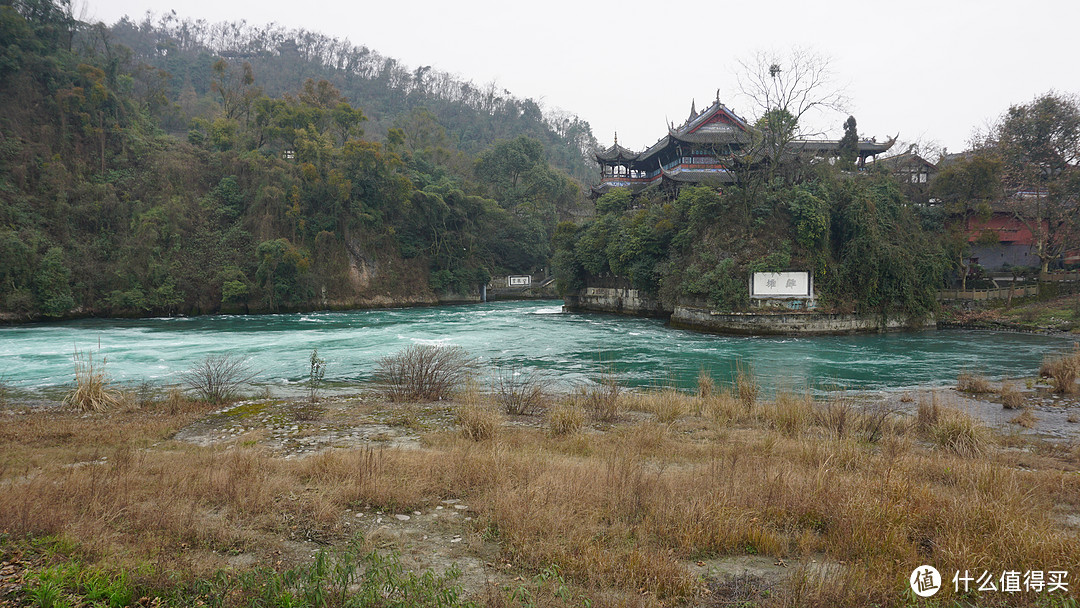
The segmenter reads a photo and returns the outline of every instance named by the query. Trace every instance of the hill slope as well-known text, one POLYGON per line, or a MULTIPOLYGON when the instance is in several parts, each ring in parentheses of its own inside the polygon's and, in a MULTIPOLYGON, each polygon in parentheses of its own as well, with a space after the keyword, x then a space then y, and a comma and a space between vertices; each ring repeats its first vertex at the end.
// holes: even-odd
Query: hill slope
POLYGON ((373 120, 328 80, 308 78, 292 89, 269 77, 265 87, 253 65, 212 55, 203 47, 161 54, 164 65, 181 67, 182 78, 139 59, 139 54, 118 43, 108 26, 77 23, 60 4, 37 0, 0 7, 0 104, 11 110, 0 117, 0 310, 8 317, 92 314, 132 315, 277 310, 432 302, 439 294, 464 293, 501 272, 531 272, 547 266, 555 220, 580 200, 580 187, 563 172, 550 167, 543 143, 510 128, 502 141, 451 137, 434 114, 416 103, 404 108, 387 131, 372 129, 373 120))

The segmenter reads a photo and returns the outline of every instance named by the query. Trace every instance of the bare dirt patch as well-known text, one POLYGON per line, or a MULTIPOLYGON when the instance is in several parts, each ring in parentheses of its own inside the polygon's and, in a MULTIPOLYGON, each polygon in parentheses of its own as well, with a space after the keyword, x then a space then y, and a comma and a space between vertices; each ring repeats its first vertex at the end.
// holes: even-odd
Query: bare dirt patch
POLYGON ((277 455, 289 458, 301 457, 332 448, 352 448, 367 445, 409 448, 419 447, 421 434, 434 429, 448 427, 452 422, 452 412, 449 406, 395 406, 367 397, 353 396, 332 399, 313 404, 300 400, 251 400, 231 404, 214 412, 177 432, 173 439, 205 447, 233 444, 263 446, 277 455))

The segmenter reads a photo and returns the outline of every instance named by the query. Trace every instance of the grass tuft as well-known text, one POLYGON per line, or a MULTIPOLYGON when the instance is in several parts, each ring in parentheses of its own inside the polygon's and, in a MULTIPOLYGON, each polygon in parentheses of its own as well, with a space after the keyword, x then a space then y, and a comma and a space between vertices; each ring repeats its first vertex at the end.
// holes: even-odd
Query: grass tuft
POLYGON ((772 404, 766 406, 766 415, 772 427, 790 437, 796 437, 802 434, 814 419, 815 414, 813 401, 808 394, 800 397, 788 392, 778 394, 772 404))
POLYGON ((941 417, 941 413, 942 409, 939 403, 937 393, 931 393, 929 402, 924 398, 920 397, 917 407, 915 426, 921 432, 928 432, 933 426, 937 424, 941 417))
POLYGON ((628 393, 623 399, 627 409, 651 413, 655 416, 657 422, 670 423, 698 410, 700 400, 671 387, 655 390, 628 393))
POLYGON ((749 410, 755 405, 760 392, 760 384, 757 378, 747 366, 740 361, 737 365, 735 385, 738 398, 745 408, 749 410))
POLYGON ((463 437, 469 440, 479 442, 494 438, 501 423, 501 414, 490 405, 477 402, 469 402, 461 405, 457 408, 456 421, 463 437))
POLYGON ((8 383, 4 374, 0 374, 0 408, 6 408, 9 404, 9 400, 12 393, 12 389, 9 383, 8 383))
POLYGON ((1021 392, 1011 383, 1005 381, 1002 385, 999 391, 1004 409, 1018 409, 1022 407, 1024 402, 1024 398, 1021 392))
POLYGON ((985 377, 965 372, 961 372, 958 377, 957 382, 957 389, 962 392, 972 393, 976 394, 993 392, 993 388, 989 382, 985 377))
POLYGON ((621 410, 620 397, 621 390, 615 370, 607 367, 602 373, 597 384, 590 387, 580 387, 578 395, 582 402, 585 409, 595 420, 603 422, 612 422, 618 419, 621 410))
POLYGON ((1060 357, 1044 360, 1039 371, 1040 377, 1049 378, 1054 392, 1061 394, 1070 394, 1078 392, 1077 380, 1080 375, 1080 346, 1074 348, 1073 352, 1060 357))
POLYGON ((936 446, 961 456, 970 457, 978 456, 984 453, 988 446, 990 437, 986 428, 967 413, 951 408, 941 408, 937 419, 927 430, 929 438, 936 446))
POLYGON ((80 352, 77 348, 74 354, 76 387, 64 397, 63 402, 65 406, 84 412, 102 412, 120 405, 120 392, 110 387, 104 370, 107 359, 103 357, 100 364, 95 363, 93 351, 80 352))
POLYGON ((1030 429, 1034 427, 1038 419, 1030 409, 1024 408, 1019 415, 1010 420, 1011 423, 1030 429))
POLYGON ((697 379, 697 393, 699 398, 708 400, 715 392, 715 382, 710 373, 703 366, 699 371, 697 379))
POLYGON ((586 419, 586 415, 582 408, 575 403, 562 403, 550 408, 547 414, 549 433, 553 436, 566 436, 573 435, 579 432, 585 424, 586 419))

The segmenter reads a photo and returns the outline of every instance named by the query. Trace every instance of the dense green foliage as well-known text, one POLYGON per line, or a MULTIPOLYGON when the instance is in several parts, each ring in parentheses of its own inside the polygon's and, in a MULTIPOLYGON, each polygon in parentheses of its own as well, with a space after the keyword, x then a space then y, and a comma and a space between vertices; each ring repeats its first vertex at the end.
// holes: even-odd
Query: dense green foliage
MULTIPOLYGON (((202 114, 207 95, 214 92, 212 67, 222 57, 235 64, 249 63, 261 90, 275 99, 295 91, 308 78, 328 81, 356 106, 362 107, 368 119, 367 131, 382 135, 392 128, 401 128, 410 147, 447 146, 476 156, 497 140, 511 140, 522 134, 540 142, 552 163, 582 181, 596 173, 590 155, 596 143, 588 123, 565 111, 545 109, 536 100, 516 98, 493 82, 481 85, 423 66, 412 69, 365 46, 302 29, 290 30, 274 24, 260 25, 245 22, 217 23, 178 18, 173 12, 157 16, 145 15, 138 21, 126 18, 111 26, 109 33, 132 50, 134 60, 166 71, 172 76, 159 84, 168 98, 179 103, 163 109, 163 123, 170 132, 186 129, 186 119, 202 114)), ((239 106, 243 104, 243 95, 233 95, 239 106)), ((237 84, 242 83, 243 73, 238 73, 237 84)))
POLYGON ((726 311, 747 309, 749 272, 803 270, 814 272, 817 293, 827 308, 891 315, 924 316, 935 309, 935 290, 942 284, 947 268, 938 234, 923 228, 922 219, 904 198, 893 178, 885 175, 850 175, 823 166, 813 178, 796 183, 776 179, 768 183, 759 178, 720 191, 709 187, 683 188, 676 199, 642 197, 634 202, 626 191, 614 190, 597 199, 597 218, 579 227, 561 225, 556 233, 555 271, 565 287, 575 289, 588 282, 619 281, 660 297, 669 307, 676 302, 696 302, 726 311))
MULTIPOLYGON (((413 83, 408 100, 392 98, 399 85, 367 82, 396 74, 395 67, 360 78, 354 68, 333 67, 324 55, 250 52, 251 62, 222 57, 201 41, 223 26, 198 25, 194 34, 168 18, 160 24, 85 25, 71 18, 67 1, 23 0, 0 6, 0 103, 5 109, 0 124, 0 312, 61 317, 77 313, 150 314, 291 309, 430 299, 441 293, 468 293, 495 274, 536 272, 548 264, 552 234, 558 217, 579 201, 581 189, 564 172, 549 165, 549 158, 580 156, 580 145, 560 140, 543 117, 512 122, 487 113, 483 122, 504 128, 452 133, 480 114, 470 102, 440 97, 413 83), (306 72, 333 75, 369 97, 381 116, 376 121, 329 80, 299 78, 306 72), (455 123, 424 107, 428 101, 438 113, 462 113, 455 123), (135 52, 116 41, 118 36, 135 45, 135 52)), ((293 49, 297 43, 277 31, 276 46, 293 49)))
MULTIPOLYGON (((311 563, 280 571, 265 567, 242 570, 220 570, 210 576, 181 578, 178 572, 158 572, 150 563, 132 571, 113 571, 87 566, 77 560, 63 561, 47 567, 29 568, 25 575, 24 598, 37 606, 91 605, 96 606, 129 606, 152 602, 154 606, 173 607, 206 606, 240 606, 294 608, 352 607, 419 608, 474 608, 478 604, 465 598, 459 583, 461 571, 454 565, 442 573, 430 569, 416 573, 404 567, 396 554, 362 550, 359 538, 341 550, 316 552, 311 563), (168 587, 162 585, 161 580, 172 580, 168 587)), ((46 544, 53 540, 46 538, 36 542, 46 544)))

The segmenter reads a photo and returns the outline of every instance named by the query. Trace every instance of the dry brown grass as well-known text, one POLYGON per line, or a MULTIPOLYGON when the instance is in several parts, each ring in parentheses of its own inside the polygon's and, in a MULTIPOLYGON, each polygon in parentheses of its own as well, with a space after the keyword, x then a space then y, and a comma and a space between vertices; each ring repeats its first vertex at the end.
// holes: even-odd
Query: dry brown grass
POLYGON ((697 393, 699 398, 704 399, 709 399, 716 391, 716 387, 715 382, 708 370, 701 368, 697 378, 697 393))
POLYGON ((808 395, 799 396, 788 392, 780 392, 772 402, 765 405, 762 414, 763 419, 773 428, 790 437, 795 437, 803 434, 815 418, 815 410, 813 399, 808 395))
POLYGON ((1054 392, 1062 394, 1071 394, 1077 392, 1080 388, 1077 384, 1077 380, 1080 375, 1080 346, 1077 346, 1072 353, 1055 358, 1044 360, 1039 371, 1039 375, 1050 380, 1054 392))
POLYGON ((977 394, 993 392, 993 387, 985 377, 967 372, 961 372, 958 377, 957 382, 957 389, 962 392, 973 393, 977 394))
POLYGON ((748 409, 752 407, 756 402, 761 389, 760 384, 757 378, 747 366, 741 362, 737 364, 735 384, 736 394, 740 402, 748 409))
POLYGON ((672 388, 664 388, 664 389, 626 393, 621 398, 621 407, 625 409, 653 414, 658 422, 669 423, 700 411, 700 399, 672 388))
POLYGON ((613 369, 607 369, 601 375, 596 385, 580 387, 577 392, 577 399, 594 420, 605 422, 612 422, 618 419, 621 409, 620 397, 621 391, 616 374, 613 369))
MULTIPOLYGON (((835 566, 826 576, 799 567, 787 585, 774 590, 776 606, 901 606, 907 576, 915 566, 930 562, 942 571, 1027 564, 1044 569, 1080 563, 1080 540, 1054 516, 1061 504, 1080 509, 1080 485, 1075 458, 1068 454, 1035 456, 982 443, 980 459, 965 456, 971 451, 923 443, 959 414, 933 397, 921 407, 917 424, 881 424, 880 441, 866 442, 857 405, 835 399, 833 408, 845 408, 843 430, 832 418, 815 415, 829 406, 795 394, 757 403, 750 411, 734 396, 722 392, 705 399, 702 418, 612 425, 606 431, 568 436, 537 428, 503 428, 494 440, 479 444, 453 431, 429 434, 425 449, 335 450, 298 460, 284 460, 256 447, 200 448, 165 441, 176 428, 196 418, 196 413, 168 414, 162 405, 86 418, 70 412, 37 412, 0 428, 0 532, 60 535, 78 542, 89 562, 152 563, 181 572, 206 572, 225 564, 224 553, 240 551, 271 557, 282 539, 337 543, 349 534, 342 517, 345 508, 374 507, 394 512, 430 507, 445 498, 467 499, 477 528, 498 544, 498 558, 527 580, 557 563, 569 587, 600 605, 667 606, 683 603, 708 604, 687 564, 711 556, 756 554, 806 564, 812 559, 835 566)), ((1018 605, 1034 605, 1036 596, 1018 594, 1007 598, 1018 605)), ((947 584, 939 597, 944 605, 959 600, 947 584)))
POLYGON ((738 422, 748 417, 749 413, 742 405, 734 395, 727 391, 723 391, 718 393, 714 393, 710 398, 705 399, 702 407, 704 416, 722 424, 738 422))
POLYGON ((918 401, 915 425, 918 430, 922 432, 926 432, 936 424, 941 416, 941 407, 938 396, 936 392, 932 392, 928 400, 922 395, 918 401))
POLYGON ((987 449, 990 438, 988 429, 965 412, 952 408, 941 408, 939 417, 927 430, 928 437, 936 446, 961 456, 971 457, 981 455, 987 449))
POLYGON ((105 372, 106 358, 102 358, 101 363, 95 363, 93 350, 83 352, 76 349, 73 357, 75 366, 75 388, 66 395, 63 400, 64 405, 82 412, 102 412, 121 404, 121 393, 110 386, 105 372))
POLYGON ((586 414, 580 406, 574 403, 560 403, 549 409, 547 413, 548 428, 551 435, 556 436, 562 436, 573 435, 579 432, 585 424, 586 420, 586 414))
POLYGON ((462 404, 457 408, 456 417, 456 422, 463 437, 473 441, 485 441, 495 437, 503 418, 493 405, 475 402, 462 404))
POLYGON ((1004 409, 1018 409, 1024 406, 1024 398, 1021 392, 1010 382, 1004 382, 999 391, 1004 409))
POLYGON ((1017 416, 1010 420, 1011 423, 1016 424, 1025 428, 1034 428, 1035 424, 1037 423, 1038 419, 1030 409, 1025 408, 1017 416))

